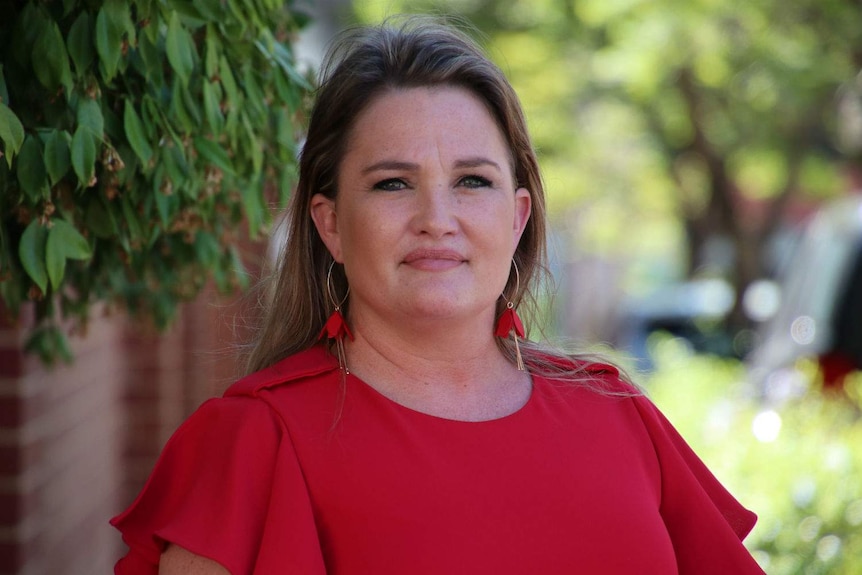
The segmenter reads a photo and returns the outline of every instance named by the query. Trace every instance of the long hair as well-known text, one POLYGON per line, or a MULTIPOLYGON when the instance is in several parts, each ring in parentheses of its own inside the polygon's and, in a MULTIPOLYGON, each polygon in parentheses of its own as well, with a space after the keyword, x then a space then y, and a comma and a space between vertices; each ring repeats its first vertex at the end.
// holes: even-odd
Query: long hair
MULTIPOLYGON (((323 63, 319 85, 299 163, 299 179, 287 213, 287 238, 280 255, 259 333, 246 365, 247 373, 259 370, 313 345, 333 308, 332 297, 339 298, 349 290, 342 266, 334 265, 330 283, 326 279, 332 259, 310 218, 311 199, 317 192, 336 199, 338 172, 351 130, 358 116, 380 95, 392 89, 445 86, 464 88, 482 100, 496 121, 510 150, 517 187, 525 187, 531 195, 531 214, 513 257, 518 270, 512 269, 504 291, 506 298, 516 304, 529 325, 537 312, 535 293, 550 278, 547 271, 545 194, 537 160, 518 97, 501 70, 489 60, 478 45, 465 33, 436 19, 414 16, 397 21, 389 20, 378 26, 349 29, 335 39, 323 63)), ((526 345, 526 362, 535 366, 544 352, 538 346, 526 345)), ((497 338, 501 350, 514 363, 515 357, 513 342, 507 338, 497 338)), ((498 316, 506 305, 502 297, 498 303, 498 316)), ((342 308, 349 318, 349 300, 342 308)), ((559 366, 559 362, 548 362, 548 366, 559 366)))

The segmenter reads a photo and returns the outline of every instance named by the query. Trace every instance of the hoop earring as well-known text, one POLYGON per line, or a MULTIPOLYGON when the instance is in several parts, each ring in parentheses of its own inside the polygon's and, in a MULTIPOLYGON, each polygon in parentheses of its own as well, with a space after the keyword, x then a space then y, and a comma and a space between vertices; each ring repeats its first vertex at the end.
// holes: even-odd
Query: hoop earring
POLYGON ((325 336, 331 340, 335 340, 339 366, 346 374, 350 374, 347 366, 343 340, 345 335, 352 341, 354 338, 341 312, 341 307, 346 301, 350 291, 349 286, 346 293, 339 303, 335 298, 332 291, 331 281, 332 271, 335 264, 334 259, 328 269, 326 281, 326 286, 327 294, 334 307, 334 310, 327 320, 317 339, 319 340, 325 336))
MULTIPOLYGON (((506 303, 506 309, 501 315, 497 322, 495 332, 495 336, 505 338, 511 333, 515 345, 516 363, 518 370, 524 371, 525 369, 519 346, 518 338, 525 338, 525 331, 522 322, 515 309, 514 303, 507 298, 504 293, 500 295, 506 303)), ((519 271, 516 263, 513 257, 512 263, 516 274, 516 288, 515 293, 518 294, 520 287, 520 280, 519 271)))

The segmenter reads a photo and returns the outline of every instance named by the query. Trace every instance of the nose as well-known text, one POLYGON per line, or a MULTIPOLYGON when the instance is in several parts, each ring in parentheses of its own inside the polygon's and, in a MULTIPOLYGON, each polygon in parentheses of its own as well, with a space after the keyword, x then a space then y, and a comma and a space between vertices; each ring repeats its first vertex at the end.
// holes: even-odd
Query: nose
POLYGON ((415 233, 426 234, 438 238, 453 233, 457 230, 458 224, 455 211, 457 200, 453 191, 443 183, 434 183, 419 188, 415 196, 415 211, 413 219, 413 225, 415 233))

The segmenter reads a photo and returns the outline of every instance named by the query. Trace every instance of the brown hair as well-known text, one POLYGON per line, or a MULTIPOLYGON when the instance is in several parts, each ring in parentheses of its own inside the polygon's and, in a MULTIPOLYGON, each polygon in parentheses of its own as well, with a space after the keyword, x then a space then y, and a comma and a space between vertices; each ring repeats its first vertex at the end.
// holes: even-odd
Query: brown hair
MULTIPOLYGON (((516 304, 527 325, 533 325, 538 313, 535 294, 550 278, 547 270, 545 193, 538 164, 518 97, 500 69, 489 60, 475 42, 458 29, 434 19, 413 16, 375 26, 348 30, 335 40, 325 60, 319 86, 299 164, 299 180, 287 214, 287 235, 273 280, 271 300, 262 306, 264 314, 261 327, 245 368, 250 373, 313 345, 334 306, 327 291, 327 273, 333 260, 317 232, 310 216, 311 198, 318 192, 335 199, 337 192, 338 171, 353 122, 375 97, 391 89, 420 87, 455 86, 469 90, 483 101, 499 126, 510 150, 517 186, 526 188, 531 196, 531 215, 513 257, 519 271, 511 270, 505 290, 506 298, 516 304)), ((587 384, 598 392, 613 395, 628 395, 640 393, 634 386, 619 387, 590 365, 605 361, 600 357, 573 357, 559 349, 533 342, 522 342, 521 349, 529 371, 550 378, 587 384)), ((334 265, 331 280, 332 297, 341 297, 349 291, 342 266, 334 265)), ((497 338, 498 346, 513 364, 517 359, 512 338, 497 338)), ((498 315, 504 310, 505 300, 498 301, 498 315)), ((342 307, 347 315, 349 300, 342 307)))
MULTIPOLYGON (((318 192, 335 198, 338 171, 350 131, 358 115, 381 93, 396 88, 455 86, 469 90, 482 100, 496 120, 511 151, 516 183, 531 193, 532 212, 514 256, 521 277, 519 282, 513 269, 506 287, 506 297, 520 306, 519 310, 528 322, 535 314, 534 289, 547 278, 545 195, 538 165, 518 97, 500 69, 491 62, 471 38, 452 26, 424 17, 411 17, 398 22, 388 21, 382 25, 348 30, 335 40, 326 57, 299 164, 299 180, 287 214, 287 240, 283 245, 261 328, 247 361, 246 372, 253 372, 314 344, 333 306, 327 293, 327 273, 332 259, 317 232, 310 217, 311 197, 318 192)), ((345 294, 348 286, 341 266, 335 265, 331 276, 333 294, 345 294)), ((499 340, 508 357, 514 358, 510 340, 499 340)), ((506 304, 500 299, 498 314, 506 304)))

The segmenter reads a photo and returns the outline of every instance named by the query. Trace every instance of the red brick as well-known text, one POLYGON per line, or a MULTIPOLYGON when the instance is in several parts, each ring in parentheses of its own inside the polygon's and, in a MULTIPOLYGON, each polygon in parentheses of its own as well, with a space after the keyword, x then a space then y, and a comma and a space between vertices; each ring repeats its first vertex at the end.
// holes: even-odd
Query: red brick
POLYGON ((19 377, 24 373, 25 363, 25 359, 23 353, 20 349, 12 348, 0 347, 0 376, 5 377, 19 377))
POLYGON ((0 574, 4 575, 9 574, 17 573, 23 565, 23 551, 20 545, 16 542, 12 542, 0 541, 0 574))
POLYGON ((0 396, 0 429, 15 429, 21 425, 22 419, 22 408, 20 398, 13 396, 0 396))
POLYGON ((22 465, 19 447, 17 446, 0 446, 0 476, 13 476, 21 471, 22 465))
POLYGON ((18 493, 0 493, 0 526, 7 527, 16 525, 22 518, 21 502, 18 493))

